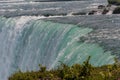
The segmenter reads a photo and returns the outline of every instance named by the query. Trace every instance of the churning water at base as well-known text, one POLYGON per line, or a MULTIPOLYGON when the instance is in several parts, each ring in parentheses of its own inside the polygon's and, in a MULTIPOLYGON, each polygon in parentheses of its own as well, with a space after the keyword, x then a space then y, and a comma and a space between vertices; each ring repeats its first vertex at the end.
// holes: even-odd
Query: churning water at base
POLYGON ((81 37, 87 34, 92 31, 92 29, 79 27, 75 25, 65 24, 55 23, 47 21, 36 20, 31 18, 8 18, 8 19, 1 17, 0 20, 0 80, 7 80, 8 76, 17 70, 20 69, 23 71, 30 70, 37 70, 38 68, 38 64, 41 64, 47 66, 48 69, 54 68, 59 62, 60 61, 61 61, 69 65, 71 65, 75 63, 81 63, 89 56, 91 56, 91 60, 90 61, 92 65, 99 66, 105 64, 110 64, 114 63, 114 59, 113 61, 114 56, 109 53, 111 52, 104 52, 103 48, 102 48, 97 44, 91 44, 80 41, 81 37))

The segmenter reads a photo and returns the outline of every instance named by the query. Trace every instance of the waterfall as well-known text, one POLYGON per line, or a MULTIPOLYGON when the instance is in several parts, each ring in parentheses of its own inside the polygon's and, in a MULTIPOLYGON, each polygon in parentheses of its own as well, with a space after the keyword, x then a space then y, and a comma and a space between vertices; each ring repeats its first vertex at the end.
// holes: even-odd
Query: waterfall
POLYGON ((80 40, 82 40, 82 36, 84 36, 92 31, 93 30, 89 28, 85 28, 81 26, 77 27, 79 26, 69 24, 65 24, 55 23, 48 21, 37 20, 36 18, 27 17, 9 18, 0 17, 0 65, 0 80, 7 80, 7 79, 11 74, 20 69, 20 70, 24 71, 31 70, 37 70, 39 69, 38 66, 40 64, 47 66, 48 69, 54 68, 59 64, 59 60, 60 61, 69 65, 71 65, 77 63, 82 63, 88 56, 92 56, 91 57, 90 63, 96 66, 100 66, 106 64, 110 64, 114 63, 114 55, 111 55, 111 52, 105 52, 102 47, 101 47, 97 44, 87 43, 83 41, 80 40))

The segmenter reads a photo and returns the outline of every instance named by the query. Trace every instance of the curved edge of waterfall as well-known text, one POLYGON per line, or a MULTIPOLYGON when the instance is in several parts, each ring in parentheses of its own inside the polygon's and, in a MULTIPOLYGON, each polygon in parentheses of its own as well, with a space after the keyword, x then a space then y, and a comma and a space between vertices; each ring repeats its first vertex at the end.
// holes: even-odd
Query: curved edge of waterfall
POLYGON ((19 69, 23 71, 32 70, 37 70, 39 69, 38 65, 41 64, 47 66, 48 69, 54 68, 58 66, 60 61, 69 65, 71 65, 77 63, 82 63, 88 56, 92 56, 91 57, 90 63, 95 66, 100 66, 106 64, 113 64, 114 62, 114 56, 113 54, 112 56, 110 51, 105 52, 104 49, 97 44, 85 43, 83 39, 82 40, 82 36, 84 36, 91 32, 94 29, 89 28, 85 28, 81 26, 78 27, 77 25, 66 24, 56 23, 48 21, 38 20, 35 18, 27 18, 23 17, 17 18, 8 18, 0 17, 0 56, 0 65, 1 63, 0 72, 0 79, 3 80, 7 80, 7 77, 19 69))

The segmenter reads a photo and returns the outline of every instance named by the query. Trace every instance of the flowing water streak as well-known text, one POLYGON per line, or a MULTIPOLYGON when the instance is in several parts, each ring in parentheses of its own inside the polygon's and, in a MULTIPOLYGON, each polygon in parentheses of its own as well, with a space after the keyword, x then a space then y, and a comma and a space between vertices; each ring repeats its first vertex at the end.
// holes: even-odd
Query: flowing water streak
POLYGON ((61 61, 69 65, 71 65, 75 63, 82 63, 88 56, 92 56, 91 61, 90 61, 92 65, 98 66, 106 64, 110 64, 114 63, 114 59, 113 61, 114 56, 109 53, 111 52, 104 52, 103 48, 96 44, 90 44, 83 42, 78 42, 79 38, 87 34, 92 31, 92 29, 79 27, 75 25, 66 24, 54 23, 53 22, 37 20, 39 18, 33 17, 26 17, 22 16, 24 17, 12 18, 8 18, 0 17, 0 64, 1 64, 0 69, 0 80, 7 80, 8 76, 17 70, 20 69, 23 71, 30 70, 38 70, 38 64, 46 65, 48 69, 50 69, 56 67, 59 63, 59 61, 61 61))
MULTIPOLYGON (((12 68, 10 72, 10 68, 13 66, 12 63, 14 60, 13 61, 14 55, 13 57, 14 53, 14 50, 16 46, 17 41, 16 40, 19 36, 20 34, 21 36, 21 32, 24 28, 24 24, 28 22, 31 18, 32 17, 23 17, 25 16, 18 18, 14 19, 10 18, 8 19, 1 17, 0 18, 0 47, 1 45, 0 52, 1 53, 0 60, 0 64, 2 64, 0 67, 0 80, 7 80, 7 76, 10 75, 8 74, 12 72, 12 69, 14 72, 14 68, 13 70, 12 68)), ((33 19, 38 19, 34 17, 33 17, 33 19)))

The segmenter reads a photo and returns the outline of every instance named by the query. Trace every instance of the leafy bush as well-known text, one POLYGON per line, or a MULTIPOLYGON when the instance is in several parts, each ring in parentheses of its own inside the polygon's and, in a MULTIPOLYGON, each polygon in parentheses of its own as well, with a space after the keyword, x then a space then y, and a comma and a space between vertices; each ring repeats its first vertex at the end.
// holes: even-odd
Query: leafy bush
POLYGON ((69 66, 65 64, 61 63, 61 64, 57 69, 49 70, 50 71, 46 70, 46 67, 40 65, 40 69, 39 71, 23 72, 19 71, 15 73, 11 76, 10 75, 9 80, 118 80, 120 77, 120 65, 119 60, 118 62, 115 58, 115 61, 116 63, 112 65, 105 65, 100 67, 96 67, 92 66, 89 62, 90 58, 90 55, 86 61, 83 61, 85 62, 81 65, 79 64, 75 64, 71 66, 69 66))
POLYGON ((120 0, 108 0, 108 2, 109 4, 120 5, 120 0))

